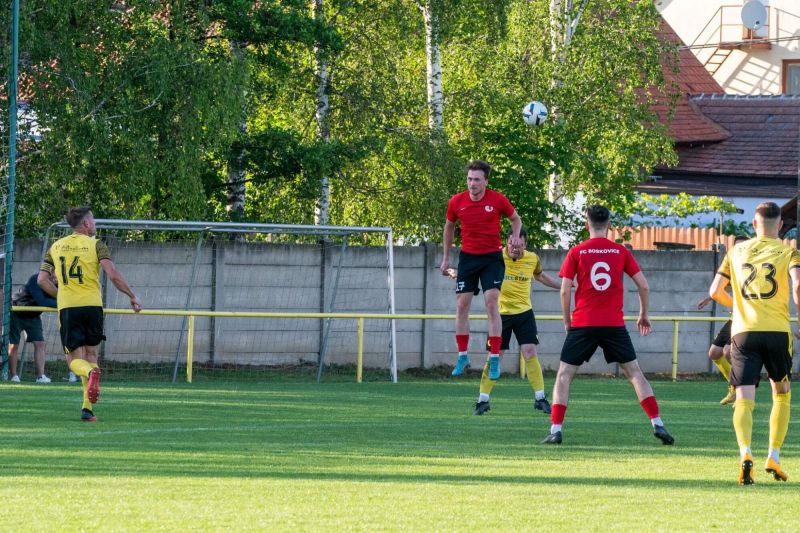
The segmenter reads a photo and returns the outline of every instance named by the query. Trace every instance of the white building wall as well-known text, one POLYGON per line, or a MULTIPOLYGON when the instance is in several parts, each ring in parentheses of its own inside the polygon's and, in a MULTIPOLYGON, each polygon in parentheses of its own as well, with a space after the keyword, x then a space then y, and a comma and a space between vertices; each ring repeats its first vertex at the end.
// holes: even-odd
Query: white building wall
MULTIPOLYGON (((728 93, 746 95, 782 95, 782 60, 787 59, 800 59, 800 0, 762 0, 769 13, 769 26, 762 31, 763 37, 776 40, 769 50, 754 49, 732 50, 713 76, 728 93)), ((715 45, 722 41, 730 42, 742 40, 743 30, 739 9, 732 7, 721 7, 744 3, 736 0, 656 0, 656 7, 665 19, 686 44, 690 46, 701 63, 710 62, 706 67, 711 73, 714 69, 711 63, 724 57, 720 55, 713 59, 712 55, 721 53, 713 46, 701 49, 701 45, 715 45)))

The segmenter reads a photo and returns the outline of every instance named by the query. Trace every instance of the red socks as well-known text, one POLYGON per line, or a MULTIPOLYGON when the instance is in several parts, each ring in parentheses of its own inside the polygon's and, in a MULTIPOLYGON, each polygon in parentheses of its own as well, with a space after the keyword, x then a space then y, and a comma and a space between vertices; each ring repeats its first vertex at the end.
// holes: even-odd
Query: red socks
POLYGON ((458 351, 462 353, 468 351, 469 339, 469 335, 455 335, 458 351))
POLYGON ((499 354, 500 350, 501 342, 501 336, 489 336, 488 339, 490 350, 490 354, 499 354))
POLYGON ((650 396, 641 401, 640 404, 642 408, 649 418, 652 419, 659 417, 659 408, 655 396, 650 396))
POLYGON ((553 404, 551 414, 551 423, 560 425, 564 423, 563 422, 567 408, 567 405, 557 404, 553 404))

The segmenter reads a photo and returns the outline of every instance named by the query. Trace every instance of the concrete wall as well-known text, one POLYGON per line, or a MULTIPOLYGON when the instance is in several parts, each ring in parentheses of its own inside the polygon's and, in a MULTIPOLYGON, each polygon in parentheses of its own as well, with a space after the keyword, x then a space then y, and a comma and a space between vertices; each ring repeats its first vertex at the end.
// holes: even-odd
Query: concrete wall
MULTIPOLYGON (((204 244, 197 255, 195 245, 110 243, 114 260, 148 309, 182 309, 186 307, 197 310, 292 312, 388 312, 385 247, 351 247, 345 252, 333 309, 331 304, 340 250, 337 246, 323 250, 319 246, 217 241, 204 244)), ((244 319, 200 317, 196 322, 195 361, 231 364, 289 364, 301 361, 316 361, 323 340, 325 321, 317 319, 244 319)), ((710 316, 710 311, 697 312, 694 305, 706 292, 719 258, 709 251, 677 252, 640 251, 635 254, 651 285, 651 316, 710 316)), ((454 281, 440 275, 441 248, 430 245, 394 248, 397 313, 453 314, 455 308, 454 281)), ((185 319, 177 317, 107 315, 107 340, 103 349, 106 358, 143 362, 170 362, 186 353, 185 319)), ((452 320, 401 320, 397 322, 398 368, 453 364, 455 349, 452 320)), ((704 373, 710 369, 706 353, 713 331, 720 326, 710 323, 681 323, 679 341, 679 371, 704 373)), ((656 322, 651 336, 640 338, 633 323, 629 327, 643 368, 649 372, 668 372, 671 367, 672 323, 656 322)), ((356 349, 356 320, 334 320, 327 341, 327 362, 353 363, 356 349)), ((365 366, 386 367, 388 360, 388 321, 367 320, 365 340, 365 366)), ((564 335, 561 321, 539 320, 540 356, 544 369, 556 369, 564 335)), ((42 247, 41 241, 17 242, 14 271, 15 288, 38 270, 42 247)), ((558 291, 534 284, 533 301, 536 315, 560 315, 558 291)), ((487 330, 485 320, 473 320, 470 350, 475 366, 482 361, 487 330)), ((539 252, 545 271, 555 277, 566 252, 547 249, 539 252)), ((48 357, 58 357, 60 352, 54 315, 49 315, 44 326, 48 334, 48 357)), ((638 299, 634 284, 626 280, 625 315, 638 314, 638 299)), ((127 298, 110 286, 105 288, 107 308, 128 308, 127 298)), ((588 372, 613 372, 599 354, 582 370, 588 372)), ((503 371, 518 371, 518 357, 504 357, 503 371)), ((483 314, 484 308, 480 294, 473 302, 473 314, 483 314)))

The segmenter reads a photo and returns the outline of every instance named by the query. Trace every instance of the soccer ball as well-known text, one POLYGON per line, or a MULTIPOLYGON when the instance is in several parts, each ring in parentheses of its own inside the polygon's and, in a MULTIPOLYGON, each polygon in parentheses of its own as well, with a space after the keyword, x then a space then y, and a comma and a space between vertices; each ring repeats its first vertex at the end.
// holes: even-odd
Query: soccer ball
POLYGON ((531 126, 541 126, 546 120, 548 115, 548 111, 546 107, 543 103, 536 101, 532 101, 524 106, 523 111, 523 119, 525 123, 531 126))

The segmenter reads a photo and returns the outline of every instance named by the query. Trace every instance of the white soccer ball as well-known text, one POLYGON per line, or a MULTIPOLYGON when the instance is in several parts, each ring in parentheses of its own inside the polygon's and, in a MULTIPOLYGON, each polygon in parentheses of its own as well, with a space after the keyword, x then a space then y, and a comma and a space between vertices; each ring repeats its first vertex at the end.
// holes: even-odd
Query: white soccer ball
POLYGON ((546 107, 543 103, 536 101, 532 101, 524 106, 523 111, 523 119, 525 123, 531 126, 541 126, 546 120, 548 115, 548 111, 546 107))

